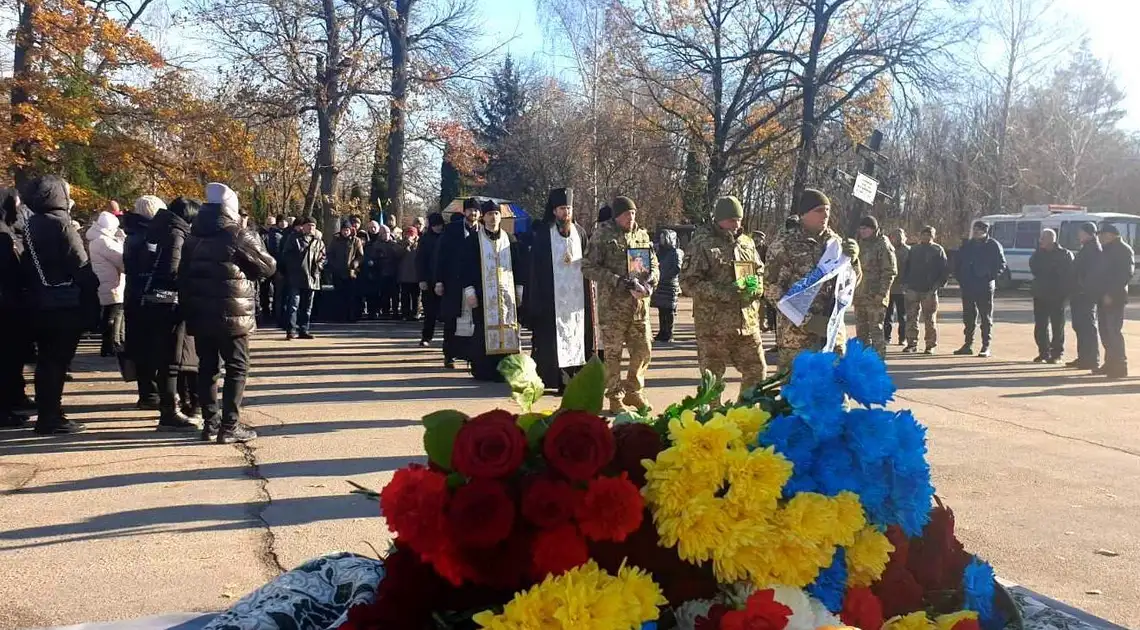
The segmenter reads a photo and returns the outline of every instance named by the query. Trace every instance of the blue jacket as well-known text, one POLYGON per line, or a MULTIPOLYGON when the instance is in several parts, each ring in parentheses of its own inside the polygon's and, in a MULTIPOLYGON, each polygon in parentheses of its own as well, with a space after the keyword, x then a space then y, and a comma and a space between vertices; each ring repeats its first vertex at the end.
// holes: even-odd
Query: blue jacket
POLYGON ((966 239, 960 248, 957 256, 955 274, 963 293, 994 291, 996 279, 1006 270, 1006 261, 1003 248, 996 240, 988 237, 982 240, 966 239))

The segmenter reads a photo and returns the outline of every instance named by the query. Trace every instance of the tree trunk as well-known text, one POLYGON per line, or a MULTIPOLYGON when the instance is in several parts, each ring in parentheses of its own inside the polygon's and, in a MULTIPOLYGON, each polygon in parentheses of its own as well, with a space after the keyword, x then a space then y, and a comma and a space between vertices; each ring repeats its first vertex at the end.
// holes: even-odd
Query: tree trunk
POLYGON ((33 21, 34 15, 33 2, 24 2, 21 8, 16 33, 13 60, 13 79, 10 93, 11 125, 16 133, 11 149, 14 157, 11 172, 17 189, 22 189, 32 177, 31 161, 33 141, 23 137, 18 128, 25 122, 25 117, 20 111, 20 106, 29 104, 30 98, 25 87, 27 80, 26 74, 34 64, 34 38, 33 21))
POLYGON ((817 129, 816 110, 818 60, 825 36, 828 29, 825 0, 817 0, 813 5, 813 29, 808 58, 804 68, 802 79, 802 116, 800 128, 800 145, 795 168, 793 184, 793 203, 798 199, 806 187, 815 146, 817 129))
POLYGON ((388 193, 391 201, 389 213, 400 222, 403 212, 404 184, 404 168, 403 161, 406 139, 406 127, 408 56, 407 29, 411 0, 397 0, 396 15, 389 18, 387 29, 391 47, 392 62, 390 115, 388 143, 388 193))
POLYGON ((317 58, 317 82, 323 86, 323 94, 318 96, 317 111, 319 141, 317 162, 320 176, 322 223, 327 226, 335 217, 338 186, 337 150, 339 123, 341 115, 342 99, 340 80, 341 72, 340 32, 334 0, 322 0, 322 9, 327 40, 326 46, 327 58, 317 58))

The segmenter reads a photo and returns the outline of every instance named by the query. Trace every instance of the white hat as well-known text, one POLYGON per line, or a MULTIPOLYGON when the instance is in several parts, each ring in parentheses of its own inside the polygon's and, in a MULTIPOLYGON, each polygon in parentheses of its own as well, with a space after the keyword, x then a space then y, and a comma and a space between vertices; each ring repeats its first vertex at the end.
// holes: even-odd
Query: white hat
POLYGON ((234 191, 224 184, 214 182, 206 185, 205 191, 206 203, 213 204, 217 204, 221 207, 223 215, 236 222, 240 222, 239 209, 239 200, 237 195, 234 191))
POLYGON ((140 215, 149 219, 154 217, 160 210, 168 208, 164 201, 157 196, 149 195, 144 195, 136 200, 133 209, 133 213, 140 215))

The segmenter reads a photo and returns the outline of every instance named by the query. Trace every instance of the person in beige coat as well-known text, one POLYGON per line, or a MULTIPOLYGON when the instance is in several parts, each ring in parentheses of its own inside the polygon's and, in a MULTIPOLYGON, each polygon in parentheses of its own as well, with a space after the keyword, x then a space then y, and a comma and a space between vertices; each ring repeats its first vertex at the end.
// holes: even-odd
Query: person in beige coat
POLYGON ((100 213, 96 220, 87 231, 86 235, 92 267, 99 281, 98 296, 102 310, 101 319, 103 329, 100 355, 104 357, 114 356, 122 349, 125 336, 123 309, 126 279, 123 258, 124 243, 120 238, 119 219, 111 213, 105 211, 100 213))

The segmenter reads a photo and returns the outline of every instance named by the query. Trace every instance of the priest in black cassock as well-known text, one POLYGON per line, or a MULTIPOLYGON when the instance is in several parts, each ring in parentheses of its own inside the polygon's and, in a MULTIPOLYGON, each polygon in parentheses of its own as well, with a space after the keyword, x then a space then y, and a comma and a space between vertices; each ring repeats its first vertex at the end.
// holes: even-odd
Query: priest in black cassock
POLYGON ((582 275, 582 260, 587 240, 586 232, 573 220, 573 188, 556 188, 549 192, 543 219, 532 227, 532 242, 529 263, 529 279, 524 303, 526 325, 532 332, 532 356, 547 389, 563 391, 567 382, 595 353, 592 299, 589 281, 582 275))
POLYGON ((444 326, 443 349, 445 368, 454 369, 456 359, 469 359, 465 352, 465 344, 456 341, 457 320, 463 309, 462 296, 464 287, 463 278, 468 260, 462 255, 476 239, 479 229, 480 204, 472 197, 463 202, 463 220, 450 222, 441 234, 436 250, 433 268, 434 284, 433 290, 440 299, 439 308, 439 317, 444 326))
POLYGON ((459 258, 461 262, 462 309, 457 321, 456 342, 465 346, 465 354, 471 364, 471 372, 476 380, 500 382, 505 379, 498 372, 498 363, 507 355, 520 353, 521 347, 521 332, 518 313, 526 279, 518 244, 514 237, 502 229, 502 215, 498 204, 489 200, 482 205, 482 223, 474 238, 463 243, 459 258))

